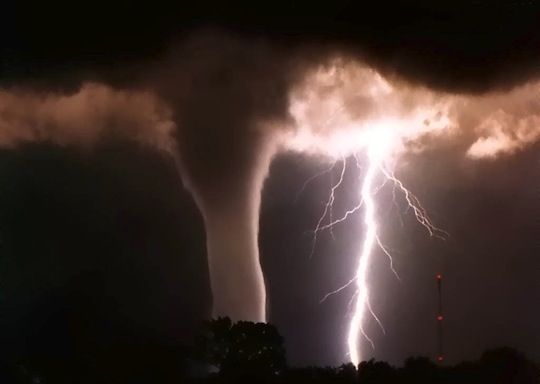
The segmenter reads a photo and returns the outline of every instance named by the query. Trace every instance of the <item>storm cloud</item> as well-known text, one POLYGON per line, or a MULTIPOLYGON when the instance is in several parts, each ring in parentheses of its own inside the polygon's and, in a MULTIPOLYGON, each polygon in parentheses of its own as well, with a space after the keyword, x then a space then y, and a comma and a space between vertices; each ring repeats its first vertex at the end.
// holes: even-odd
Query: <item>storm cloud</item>
MULTIPOLYGON (((469 141, 467 156, 480 157, 515 151, 538 138, 537 52, 538 38, 530 31, 539 28, 524 14, 522 26, 516 30, 504 23, 501 10, 479 25, 476 11, 458 20, 455 10, 449 10, 445 19, 441 10, 413 8, 418 17, 418 23, 397 22, 393 29, 386 28, 394 21, 392 17, 383 18, 382 8, 373 14, 361 13, 358 29, 348 34, 342 27, 334 26, 336 33, 328 38, 306 26, 299 37, 286 33, 293 27, 284 19, 284 32, 253 30, 251 34, 219 28, 190 30, 169 40, 169 46, 144 57, 131 58, 126 53, 118 63, 84 63, 71 66, 61 60, 78 53, 62 49, 57 62, 67 66, 65 73, 52 67, 27 77, 17 73, 4 80, 5 85, 0 91, 0 144, 10 147, 30 141, 48 141, 61 145, 91 146, 102 140, 133 140, 169 152, 178 163, 184 184, 192 193, 205 221, 209 267, 214 298, 213 316, 227 315, 235 319, 263 321, 267 318, 264 280, 258 256, 258 227, 261 193, 273 156, 280 150, 295 150, 334 156, 328 143, 337 138, 350 152, 364 145, 349 138, 392 116, 397 132, 403 132, 403 148, 423 140, 437 123, 446 138, 469 141), (306 115, 309 121, 300 121, 294 107, 299 99, 316 112, 306 115), (338 121, 322 128, 320 122, 336 116, 338 121), (312 75, 328 74, 319 84, 312 75), (406 130, 411 127, 421 130, 421 136, 406 130), (478 27, 487 31, 478 38, 478 27)), ((44 53, 37 51, 27 63, 38 62, 44 53)), ((54 40, 47 52, 54 56, 54 40)))

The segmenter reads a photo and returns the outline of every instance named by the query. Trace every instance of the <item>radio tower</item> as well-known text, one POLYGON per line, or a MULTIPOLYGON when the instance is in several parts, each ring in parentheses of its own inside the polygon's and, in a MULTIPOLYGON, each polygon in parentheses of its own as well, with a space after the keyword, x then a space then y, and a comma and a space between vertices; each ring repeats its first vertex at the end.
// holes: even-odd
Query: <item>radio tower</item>
POLYGON ((442 279, 441 274, 437 274, 438 296, 438 314, 437 318, 438 328, 438 355, 437 359, 440 364, 443 360, 443 348, 442 325, 443 318, 442 313, 442 298, 441 289, 442 279))

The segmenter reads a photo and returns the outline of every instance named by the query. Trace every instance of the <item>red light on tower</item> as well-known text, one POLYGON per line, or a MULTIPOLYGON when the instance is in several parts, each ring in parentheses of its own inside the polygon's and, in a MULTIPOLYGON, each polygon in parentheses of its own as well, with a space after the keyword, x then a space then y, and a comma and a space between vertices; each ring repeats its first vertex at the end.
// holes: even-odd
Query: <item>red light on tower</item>
POLYGON ((440 355, 438 358, 438 361, 442 361, 443 359, 442 355, 441 357, 440 355))
POLYGON ((441 274, 437 274, 437 279, 441 280, 439 279, 441 279, 441 274))
POLYGON ((440 314, 437 318, 438 321, 442 321, 443 319, 443 318, 440 314))

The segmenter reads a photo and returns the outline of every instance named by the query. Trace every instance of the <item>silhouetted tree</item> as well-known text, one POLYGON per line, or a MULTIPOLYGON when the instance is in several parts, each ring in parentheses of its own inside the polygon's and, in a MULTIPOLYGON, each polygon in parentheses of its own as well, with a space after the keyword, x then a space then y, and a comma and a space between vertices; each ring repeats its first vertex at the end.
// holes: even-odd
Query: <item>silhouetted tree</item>
POLYGON ((386 362, 373 359, 359 363, 358 369, 351 363, 335 367, 322 367, 286 368, 282 339, 276 328, 268 324, 245 322, 232 323, 229 318, 221 318, 209 322, 201 339, 206 362, 219 368, 219 375, 207 378, 204 383, 240 382, 257 383, 268 381, 291 384, 350 384, 354 383, 367 384, 525 384, 538 384, 540 377, 540 367, 533 364, 520 353, 510 348, 502 348, 486 351, 479 360, 451 366, 441 367, 425 357, 411 357, 406 360, 403 367, 396 369, 386 362))
POLYGON ((485 351, 479 362, 481 367, 483 383, 500 384, 535 384, 539 382, 539 375, 538 368, 522 354, 511 348, 506 347, 485 351))
POLYGON ((358 374, 359 382, 367 384, 372 383, 388 383, 393 382, 395 375, 395 369, 386 362, 382 361, 376 361, 372 359, 368 361, 364 361, 359 364, 358 374))
POLYGON ((347 363, 349 364, 344 364, 339 367, 337 372, 337 376, 339 380, 339 382, 346 383, 353 383, 357 382, 358 378, 358 374, 356 366, 352 363, 347 363))
POLYGON ((203 332, 196 338, 194 349, 195 360, 201 360, 215 367, 219 370, 227 357, 229 340, 228 339, 232 323, 231 319, 227 317, 221 317, 206 323, 203 332))
POLYGON ((417 384, 433 384, 440 383, 441 379, 438 366, 426 357, 412 357, 407 359, 402 370, 403 374, 402 377, 405 382, 413 382, 417 384))
POLYGON ((218 318, 207 323, 205 331, 197 343, 197 349, 205 362, 216 367, 219 371, 220 376, 230 378, 250 377, 259 379, 275 377, 283 372, 286 366, 285 350, 283 346, 283 339, 275 327, 269 324, 248 322, 242 321, 233 324, 229 318, 218 318))

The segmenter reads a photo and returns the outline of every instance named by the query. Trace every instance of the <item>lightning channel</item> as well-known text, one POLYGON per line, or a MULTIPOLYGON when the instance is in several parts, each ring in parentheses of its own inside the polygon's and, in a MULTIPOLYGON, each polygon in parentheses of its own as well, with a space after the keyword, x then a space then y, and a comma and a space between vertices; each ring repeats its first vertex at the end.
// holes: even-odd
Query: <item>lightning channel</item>
POLYGON ((349 330, 347 342, 351 361, 356 367, 359 364, 361 357, 359 345, 358 341, 360 333, 367 339, 374 349, 374 344, 371 338, 368 337, 364 329, 364 319, 367 308, 371 313, 381 326, 383 326, 372 310, 369 300, 369 291, 367 279, 367 271, 377 239, 377 225, 375 215, 375 204, 372 191, 377 169, 379 169, 381 160, 375 148, 372 147, 368 149, 368 159, 369 163, 362 187, 360 193, 365 208, 364 219, 366 230, 358 267, 355 278, 357 289, 357 294, 354 312, 352 319, 349 326, 349 330))
MULTIPOLYGON (((379 226, 376 213, 376 195, 388 183, 393 184, 392 196, 394 204, 398 205, 396 198, 397 192, 403 193, 407 207, 404 213, 411 210, 420 224, 425 227, 430 235, 444 239, 448 233, 436 227, 429 217, 426 210, 415 195, 407 189, 385 162, 389 149, 379 137, 374 137, 373 141, 367 149, 367 161, 368 165, 362 181, 362 186, 359 192, 359 203, 347 211, 339 218, 334 220, 330 217, 330 223, 322 224, 329 213, 335 200, 335 192, 343 182, 346 164, 344 158, 339 180, 332 187, 323 213, 320 218, 314 231, 314 242, 312 250, 313 255, 317 234, 347 220, 353 214, 363 208, 364 239, 362 244, 355 275, 342 286, 326 294, 320 301, 322 303, 331 296, 354 284, 357 289, 349 305, 353 305, 353 315, 349 325, 347 343, 350 360, 357 366, 362 359, 361 336, 375 349, 373 339, 369 337, 365 330, 367 315, 374 319, 384 334, 385 332, 382 322, 373 309, 370 300, 370 293, 368 277, 368 270, 377 249, 388 258, 391 270, 398 281, 402 281, 395 268, 392 254, 383 243, 379 235, 379 226), (384 180, 378 185, 375 181, 380 177, 384 180)), ((356 164, 361 172, 362 170, 359 159, 355 154, 356 164)))
POLYGON ((375 194, 388 182, 392 182, 394 186, 393 195, 395 204, 396 190, 400 191, 405 197, 407 208, 412 210, 418 222, 426 228, 430 235, 444 239, 448 233, 436 227, 430 219, 425 209, 420 203, 419 199, 406 188, 403 184, 387 166, 384 161, 386 153, 385 148, 380 146, 381 143, 374 142, 368 149, 367 157, 368 167, 360 192, 360 199, 364 206, 364 221, 365 230, 364 239, 359 257, 359 263, 355 277, 346 286, 355 282, 357 287, 355 307, 349 327, 347 342, 351 362, 357 366, 362 359, 361 346, 359 339, 360 334, 374 347, 374 342, 366 333, 364 327, 366 320, 366 312, 370 314, 385 333, 383 325, 371 306, 368 276, 368 270, 374 253, 377 247, 387 256, 390 262, 390 267, 397 279, 401 280, 394 266, 392 255, 382 243, 378 233, 378 224, 376 214, 375 194), (383 175, 384 183, 378 187, 373 186, 377 175, 383 175))

